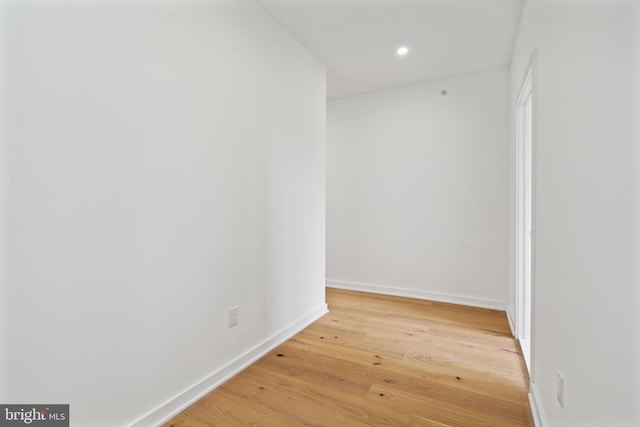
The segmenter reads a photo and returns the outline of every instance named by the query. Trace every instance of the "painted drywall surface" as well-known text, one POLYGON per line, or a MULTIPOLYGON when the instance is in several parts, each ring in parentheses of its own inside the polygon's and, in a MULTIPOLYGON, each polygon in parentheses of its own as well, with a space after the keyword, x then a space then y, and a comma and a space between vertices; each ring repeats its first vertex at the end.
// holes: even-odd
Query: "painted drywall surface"
POLYGON ((327 113, 327 280, 369 284, 424 293, 468 297, 506 305, 508 272, 509 158, 508 69, 501 68, 329 102, 327 113))
POLYGON ((3 192, 3 338, 2 403, 70 403, 73 425, 125 425, 166 401, 324 303, 324 195, 325 71, 308 53, 252 1, 101 1, 3 2, 3 192), (227 327, 227 308, 239 305, 239 326, 227 327))
POLYGON ((545 1, 527 1, 513 58, 511 83, 512 109, 530 56, 537 49, 537 72, 534 95, 537 102, 535 124, 536 200, 535 239, 534 328, 533 379, 549 426, 640 426, 639 366, 640 320, 638 313, 640 278, 640 226, 639 146, 640 64, 640 3, 627 1, 545 1), (555 374, 559 368, 565 379, 565 406, 562 410, 556 400, 555 374))

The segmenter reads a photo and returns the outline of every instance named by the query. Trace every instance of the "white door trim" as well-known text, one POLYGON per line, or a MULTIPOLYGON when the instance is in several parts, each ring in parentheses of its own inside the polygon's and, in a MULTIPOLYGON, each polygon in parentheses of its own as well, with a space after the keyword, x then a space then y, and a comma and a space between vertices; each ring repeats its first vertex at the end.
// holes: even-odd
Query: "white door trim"
POLYGON ((536 52, 534 51, 525 72, 518 97, 516 101, 516 338, 520 341, 527 367, 533 381, 534 327, 534 311, 535 233, 535 135, 536 112, 537 107, 535 74, 536 62, 536 52))

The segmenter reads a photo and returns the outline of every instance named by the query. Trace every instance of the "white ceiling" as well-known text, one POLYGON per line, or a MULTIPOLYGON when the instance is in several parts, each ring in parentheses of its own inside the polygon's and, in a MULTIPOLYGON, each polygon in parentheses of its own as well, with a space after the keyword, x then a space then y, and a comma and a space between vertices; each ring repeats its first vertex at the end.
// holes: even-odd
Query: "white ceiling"
POLYGON ((328 99, 333 99, 455 75, 509 65, 521 12, 523 0, 255 0, 322 62, 327 66, 328 99), (410 52, 406 57, 396 56, 396 49, 401 45, 409 46, 410 52))

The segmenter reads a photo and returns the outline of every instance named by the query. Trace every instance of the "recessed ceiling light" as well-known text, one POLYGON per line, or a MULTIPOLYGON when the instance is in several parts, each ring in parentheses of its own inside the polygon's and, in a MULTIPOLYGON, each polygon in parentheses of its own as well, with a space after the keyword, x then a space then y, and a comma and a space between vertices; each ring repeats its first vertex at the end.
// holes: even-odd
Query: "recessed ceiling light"
POLYGON ((407 55, 409 51, 408 47, 404 46, 402 46, 397 49, 397 53, 399 56, 403 56, 407 55))

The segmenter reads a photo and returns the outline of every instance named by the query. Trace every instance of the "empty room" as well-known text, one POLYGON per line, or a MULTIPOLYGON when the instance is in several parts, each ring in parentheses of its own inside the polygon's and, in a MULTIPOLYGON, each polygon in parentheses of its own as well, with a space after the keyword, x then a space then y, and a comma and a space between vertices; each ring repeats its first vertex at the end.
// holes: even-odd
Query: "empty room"
POLYGON ((640 4, 636 0, 0 0, 0 426, 440 426, 631 427, 640 425, 640 4))

